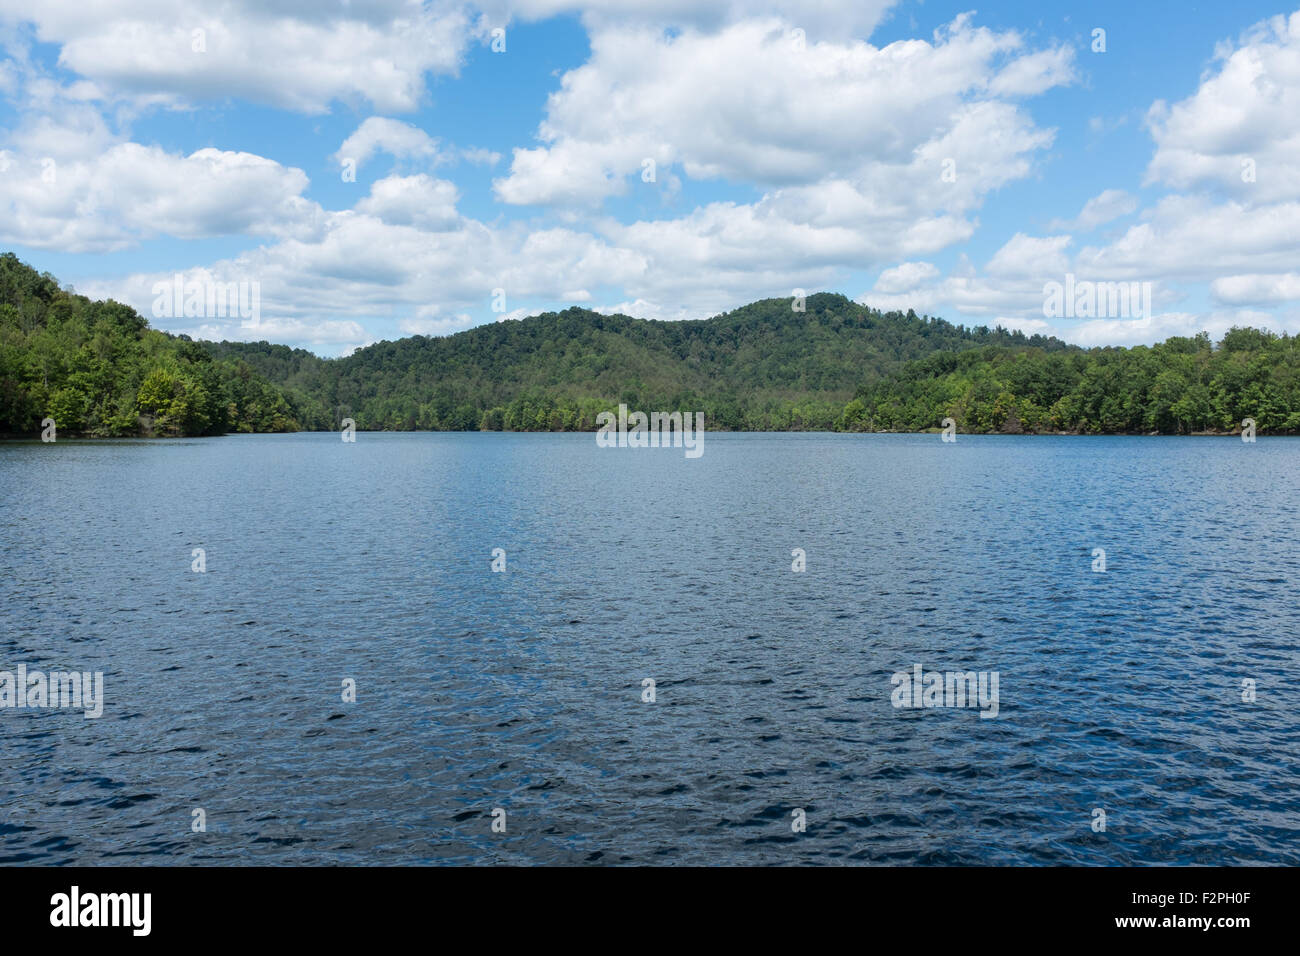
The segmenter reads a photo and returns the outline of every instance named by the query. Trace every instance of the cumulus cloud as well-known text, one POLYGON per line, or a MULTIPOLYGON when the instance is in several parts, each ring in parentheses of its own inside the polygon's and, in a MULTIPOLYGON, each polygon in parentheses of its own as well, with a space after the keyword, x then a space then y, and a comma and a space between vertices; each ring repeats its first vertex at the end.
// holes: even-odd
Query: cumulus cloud
POLYGON ((449 144, 445 145, 414 124, 384 117, 369 117, 351 134, 345 139, 331 158, 353 174, 378 154, 387 154, 398 160, 409 161, 427 168, 465 162, 476 165, 495 166, 502 158, 498 152, 479 147, 459 147, 449 144))
POLYGON ((986 267, 988 275, 1006 278, 1028 278, 1041 280, 1045 277, 1058 277, 1069 269, 1069 260, 1065 250, 1072 239, 1068 235, 1048 237, 1033 237, 1018 233, 997 251, 986 267))
POLYGON ((34 23, 38 40, 60 46, 59 63, 113 96, 179 105, 232 97, 308 113, 325 113, 333 101, 367 102, 383 112, 412 110, 427 98, 426 75, 455 73, 471 37, 473 25, 470 13, 460 3, 409 3, 404 0, 374 0, 353 4, 314 4, 288 0, 229 0, 217 6, 197 0, 173 0, 128 4, 88 4, 79 0, 43 0, 38 4, 0 0, 0 23, 34 23))
POLYGON ((338 163, 353 162, 358 168, 378 152, 386 152, 398 158, 416 158, 432 160, 438 155, 437 141, 421 129, 411 124, 388 118, 370 116, 340 146, 334 157, 338 163))
POLYGON ((897 266, 883 271, 877 280, 874 287, 875 291, 881 294, 895 294, 912 292, 938 278, 941 273, 934 264, 927 262, 905 262, 897 266))
POLYGON ((436 179, 424 174, 409 177, 391 176, 377 181, 372 185, 370 195, 357 204, 356 211, 380 218, 390 224, 411 226, 429 230, 442 230, 455 225, 458 220, 456 205, 458 194, 456 186, 450 181, 436 179))
POLYGON ((1194 95, 1172 105, 1158 100, 1148 112, 1147 123, 1158 147, 1146 171, 1146 181, 1176 188, 1216 187, 1241 202, 1257 203, 1300 198, 1300 57, 1300 11, 1287 16, 1275 16, 1249 29, 1237 45, 1223 45, 1218 52, 1218 69, 1203 79, 1194 95))
MULTIPOLYGON (((608 276, 620 282, 644 267, 633 253, 615 248, 590 235, 559 229, 531 231, 521 225, 492 229, 472 219, 460 219, 454 227, 433 232, 422 225, 396 224, 357 209, 326 214, 319 233, 307 239, 290 238, 260 247, 203 269, 182 270, 184 281, 257 283, 264 328, 294 331, 294 342, 352 343, 374 337, 364 323, 387 319, 407 331, 440 332, 463 327, 462 314, 488 306, 495 288, 505 289, 508 303, 523 300, 559 301, 570 290, 582 289, 594 278, 608 276), (323 339, 312 338, 301 331, 316 324, 330 333, 323 339)), ((83 294, 116 298, 151 316, 156 283, 173 281, 173 272, 154 272, 78 284, 83 294)), ((190 317, 155 316, 155 325, 170 331, 189 332, 214 326, 190 317)), ((437 188, 437 180, 390 178, 377 194, 383 198, 389 185, 399 190, 437 188)))
POLYGON ((309 233, 321 214, 318 206, 301 196, 309 181, 304 172, 249 153, 203 148, 185 157, 127 141, 83 159, 66 150, 51 150, 59 155, 6 154, 7 173, 0 179, 0 205, 9 211, 0 221, 0 241, 65 251, 103 252, 126 248, 148 238, 163 236, 191 239, 228 235, 284 236, 309 233))
POLYGON ((1169 195, 1146 213, 1146 221, 1131 227, 1109 245, 1085 247, 1078 256, 1078 270, 1114 278, 1145 279, 1164 277, 1203 279, 1239 272, 1289 271, 1295 264, 1295 250, 1300 247, 1300 201, 1253 206, 1237 201, 1217 203, 1201 195, 1169 195))
POLYGON ((1217 301, 1226 305, 1269 305, 1300 300, 1300 274, 1289 272, 1288 273, 1268 275, 1255 274, 1235 275, 1218 278, 1211 283, 1211 293, 1217 301))
POLYGON ((726 179, 773 186, 810 185, 831 176, 849 180, 909 176, 923 163, 929 184, 939 184, 943 159, 955 161, 957 188, 935 196, 941 205, 948 194, 970 197, 1024 173, 1023 154, 1050 143, 1050 133, 1038 131, 1004 97, 1035 94, 1072 78, 1072 52, 1064 47, 1024 54, 1020 35, 976 27, 965 14, 937 33, 932 42, 902 40, 879 49, 864 41, 805 41, 783 20, 740 21, 712 34, 688 30, 674 36, 646 28, 609 28, 593 33, 591 61, 563 76, 560 90, 549 98, 538 147, 515 149, 509 174, 494 183, 499 199, 513 204, 596 204, 627 189, 627 178, 651 158, 659 168, 676 164, 692 179, 726 179), (995 138, 1006 130, 1018 138, 1013 148, 1001 149, 995 138))

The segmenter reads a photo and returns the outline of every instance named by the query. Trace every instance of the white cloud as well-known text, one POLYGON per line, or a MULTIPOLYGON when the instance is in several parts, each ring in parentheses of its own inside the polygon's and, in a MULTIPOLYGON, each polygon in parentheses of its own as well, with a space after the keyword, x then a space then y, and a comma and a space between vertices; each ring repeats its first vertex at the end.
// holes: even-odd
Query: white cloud
POLYGON ((178 104, 232 97, 308 113, 325 113, 333 101, 368 102, 382 112, 411 111, 427 97, 425 75, 455 73, 469 41, 473 24, 460 3, 409 3, 404 0, 373 0, 352 4, 317 4, 288 0, 228 0, 217 6, 197 0, 146 0, 133 4, 89 4, 81 0, 43 0, 39 3, 0 0, 0 23, 34 23, 39 42, 59 45, 59 63, 117 97, 178 104))
POLYGON ((394 225, 404 225, 437 231, 453 227, 459 219, 456 209, 458 191, 454 183, 421 174, 409 177, 391 176, 377 181, 372 185, 370 195, 357 204, 356 211, 374 216, 394 225))
POLYGON ((704 30, 714 30, 742 19, 780 16, 806 31, 810 38, 846 35, 868 37, 897 0, 706 0, 527 0, 485 0, 480 4, 494 25, 513 15, 526 20, 535 20, 566 13, 579 13, 590 28, 599 29, 609 24, 626 25, 630 23, 655 28, 688 26, 704 30))
MULTIPOLYGON (((661 321, 691 320, 701 318, 701 314, 694 310, 688 310, 682 307, 670 308, 658 302, 654 302, 643 299, 636 299, 615 304, 594 306, 592 310, 605 315, 625 315, 636 318, 661 321)), ((721 308, 710 314, 716 314, 721 308)))
POLYGON ((560 90, 551 96, 539 131, 542 147, 515 149, 509 174, 494 183, 499 199, 515 204, 593 204, 627 189, 627 178, 651 158, 661 168, 676 164, 693 179, 726 179, 774 186, 811 185, 825 178, 866 179, 906 176, 923 159, 931 205, 945 204, 953 193, 966 199, 1026 173, 1023 153, 1044 147, 1051 140, 998 96, 1031 94, 1073 78, 1068 47, 1016 57, 1024 44, 1020 35, 977 28, 965 14, 937 33, 933 42, 900 41, 879 49, 862 41, 794 43, 789 23, 774 19, 738 22, 712 34, 689 29, 675 36, 647 28, 608 28, 593 32, 591 61, 563 76, 560 90), (957 189, 937 190, 944 158, 957 161, 957 189), (1002 148, 995 135, 1006 130, 1018 137, 1014 147, 1002 148), (995 155, 997 168, 981 161, 995 155))
POLYGON ((1109 278, 1150 279, 1170 277, 1200 280, 1242 272, 1287 271, 1295 266, 1296 249, 1300 248, 1300 200, 1255 207, 1235 200, 1216 204, 1204 196, 1168 196, 1145 214, 1145 221, 1129 228, 1110 245, 1085 248, 1079 253, 1076 270, 1109 278))
POLYGON ((0 180, 0 204, 9 210, 0 221, 0 241, 65 251, 109 251, 125 248, 145 239, 160 236, 188 239, 237 234, 271 236, 309 234, 320 217, 320 208, 301 196, 309 181, 302 171, 256 155, 208 148, 183 156, 129 142, 110 146, 104 152, 79 160, 74 150, 61 142, 49 157, 31 153, 7 154, 9 169, 0 180))
POLYGON ((994 95, 1015 97, 1036 95, 1056 86, 1069 85, 1075 77, 1073 51, 1069 46, 1059 46, 1023 56, 1011 62, 996 75, 988 85, 989 91, 994 95))
POLYGON ((472 147, 458 150, 459 157, 467 162, 478 165, 495 166, 501 159, 501 153, 483 148, 476 148, 472 147))
POLYGON ((351 135, 346 138, 334 155, 335 160, 341 164, 351 160, 358 168, 378 152, 386 152, 398 158, 418 158, 432 161, 438 154, 437 141, 419 128, 411 124, 385 117, 369 117, 351 135))
POLYGON ((1268 305, 1300 300, 1300 274, 1290 272, 1268 275, 1254 274, 1234 275, 1215 279, 1211 284, 1211 293, 1218 302, 1228 305, 1268 305))
POLYGON ((1203 331, 1208 332, 1212 340, 1217 341, 1234 326, 1249 326, 1294 332, 1300 329, 1300 317, 1292 316, 1289 321, 1279 319, 1267 314, 1240 310, 1203 313, 1176 312, 1158 313, 1150 319, 1092 319, 1071 327, 1058 329, 1053 333, 1067 341, 1087 347, 1106 345, 1150 345, 1174 336, 1194 336, 1203 331))
POLYGON ((884 270, 875 282, 874 290, 882 294, 894 294, 910 292, 938 278, 940 274, 938 268, 929 262, 906 262, 892 268, 884 270))
POLYGON ((884 311, 906 311, 913 308, 917 312, 935 314, 942 312, 953 322, 962 321, 963 316, 976 317, 985 322, 992 317, 1017 316, 1023 319, 1031 319, 1036 315, 1041 318, 1043 301, 1042 285, 1045 280, 1036 278, 1020 278, 1000 281, 981 276, 955 274, 930 282, 924 282, 909 289, 894 291, 887 285, 883 288, 878 281, 874 288, 856 298, 862 304, 884 311), (956 310, 958 314, 951 314, 949 310, 956 310))
POLYGON ((155 326, 172 332, 189 334, 193 338, 215 341, 267 341, 279 343, 289 342, 296 346, 328 351, 351 345, 365 339, 365 331, 358 322, 347 320, 322 320, 306 321, 298 318, 270 317, 264 316, 254 325, 235 320, 223 322, 205 322, 191 326, 183 325, 184 320, 158 320, 151 322, 155 326))
POLYGON ((448 316, 439 316, 437 306, 420 308, 413 317, 403 319, 398 322, 398 329, 408 335, 440 336, 449 334, 468 328, 472 323, 472 317, 465 313, 448 316))
MULTIPOLYGON (((590 235, 559 229, 531 231, 520 225, 492 229, 471 219, 460 218, 453 227, 432 231, 420 225, 395 224, 359 210, 325 214, 319 233, 305 239, 292 237, 247 252, 204 269, 181 270, 185 281, 258 283, 264 328, 281 328, 277 323, 302 322, 302 326, 282 326, 298 342, 317 342, 301 330, 316 324, 331 332, 327 340, 352 342, 375 337, 368 326, 376 320, 391 321, 406 330, 450 331, 464 325, 466 316, 489 305, 494 288, 505 288, 508 301, 556 301, 604 276, 621 283, 644 266, 634 254, 612 247, 590 235)), ((134 274, 123 279, 77 283, 83 294, 118 299, 151 316, 155 282, 172 282, 172 272, 134 274)), ((381 182, 398 189, 434 187, 438 181, 395 177, 381 182)), ((159 328, 189 332, 199 320, 161 318, 152 320, 159 328)))
POLYGON ((1069 260, 1065 250, 1072 240, 1068 235, 1048 237, 1032 237, 1018 232, 997 251, 986 267, 987 274, 1001 278, 1027 278, 1040 282, 1052 277, 1059 277, 1069 270, 1069 260))
POLYGON ((1138 201, 1136 197, 1122 189, 1107 189, 1087 201, 1077 217, 1073 220, 1052 220, 1048 227, 1049 231, 1088 231, 1119 218, 1130 214, 1138 209, 1138 201))
POLYGON ((1275 16, 1246 32, 1239 46, 1224 46, 1219 52, 1219 70, 1203 79, 1195 94, 1171 106, 1158 100, 1149 111, 1147 121, 1158 147, 1146 172, 1146 181, 1183 189, 1206 186, 1219 187, 1240 202, 1255 203, 1300 198, 1300 63, 1300 11, 1287 16, 1275 16), (1243 176, 1248 165, 1253 163, 1253 177, 1243 176))

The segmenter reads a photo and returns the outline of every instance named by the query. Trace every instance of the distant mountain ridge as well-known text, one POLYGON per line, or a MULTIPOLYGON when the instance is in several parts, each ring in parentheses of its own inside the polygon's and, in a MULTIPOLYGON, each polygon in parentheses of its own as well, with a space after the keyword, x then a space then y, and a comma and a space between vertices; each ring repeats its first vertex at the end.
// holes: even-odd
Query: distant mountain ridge
POLYGON ((202 343, 215 359, 237 359, 274 384, 310 398, 333 426, 343 417, 352 417, 361 429, 441 429, 594 430, 596 414, 618 403, 645 410, 703 411, 712 429, 833 428, 856 390, 936 351, 956 351, 983 346, 1057 351, 1074 349, 1057 339, 983 327, 972 329, 910 313, 880 313, 833 293, 808 295, 804 311, 794 311, 791 298, 761 300, 709 319, 681 321, 645 320, 576 308, 479 326, 444 337, 417 336, 373 344, 341 359, 321 359, 308 351, 265 343, 202 343))
POLYGON ((980 327, 972 330, 910 312, 881 314, 834 293, 814 294, 796 311, 792 298, 767 299, 700 321, 654 321, 575 308, 475 327, 446 337, 417 336, 369 345, 344 358, 323 359, 305 350, 263 342, 203 342, 155 330, 132 308, 113 301, 96 302, 71 292, 8 253, 0 256, 0 435, 34 436, 45 418, 54 418, 61 434, 99 437, 192 435, 336 428, 351 418, 359 429, 508 430, 595 430, 597 414, 623 403, 637 410, 703 412, 711 429, 831 429, 839 426, 846 404, 860 388, 933 353, 988 347, 1054 352, 1073 349, 1056 339, 980 327))

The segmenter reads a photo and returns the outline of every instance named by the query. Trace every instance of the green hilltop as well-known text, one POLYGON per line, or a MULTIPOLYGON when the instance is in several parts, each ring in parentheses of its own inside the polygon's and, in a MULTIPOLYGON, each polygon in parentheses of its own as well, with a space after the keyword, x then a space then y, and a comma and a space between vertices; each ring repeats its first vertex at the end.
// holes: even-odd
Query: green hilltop
POLYGON ((322 360, 308 352, 265 343, 206 343, 215 359, 240 359, 269 380, 319 401, 332 422, 351 416, 362 429, 415 430, 595 430, 595 415, 621 402, 633 409, 703 411, 710 428, 737 430, 833 429, 858 388, 900 368, 905 362, 935 353, 988 346, 1056 351, 1070 348, 1057 340, 998 329, 969 329, 909 313, 880 314, 838 294, 809 295, 804 312, 794 312, 790 298, 761 300, 716 317, 697 321, 649 321, 577 308, 480 326, 445 337, 417 336, 374 344, 341 359, 322 360))

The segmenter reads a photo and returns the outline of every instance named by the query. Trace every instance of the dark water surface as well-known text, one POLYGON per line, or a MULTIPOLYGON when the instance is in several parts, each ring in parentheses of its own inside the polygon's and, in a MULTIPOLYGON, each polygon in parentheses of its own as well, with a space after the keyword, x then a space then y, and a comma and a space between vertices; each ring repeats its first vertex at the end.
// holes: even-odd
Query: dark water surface
POLYGON ((1087 863, 1300 863, 1300 610, 1300 439, 989 437, 709 434, 699 460, 672 449, 599 449, 591 435, 359 434, 354 445, 328 434, 0 446, 0 668, 102 670, 107 703, 99 720, 71 710, 0 709, 0 861, 8 863, 1087 863), (974 709, 894 709, 890 675, 913 668, 1000 673, 1000 715, 986 720, 974 709), (507 833, 492 833, 492 808, 507 810, 507 833), (206 549, 206 574, 191 571, 192 548, 206 549), (505 548, 508 571, 490 571, 492 549, 505 548), (791 572, 793 548, 807 550, 807 572, 791 572), (206 811, 207 833, 190 832, 193 809, 206 811), (343 678, 356 679, 358 701, 342 702, 343 678), (794 808, 806 810, 807 833, 791 832, 794 808), (1090 570, 1096 547, 1106 549, 1107 573, 1090 570), (642 678, 656 680, 656 702, 642 702, 642 678), (1256 680, 1257 701, 1242 702, 1242 679, 1256 680), (1092 831, 1095 808, 1107 812, 1106 833, 1092 831))

